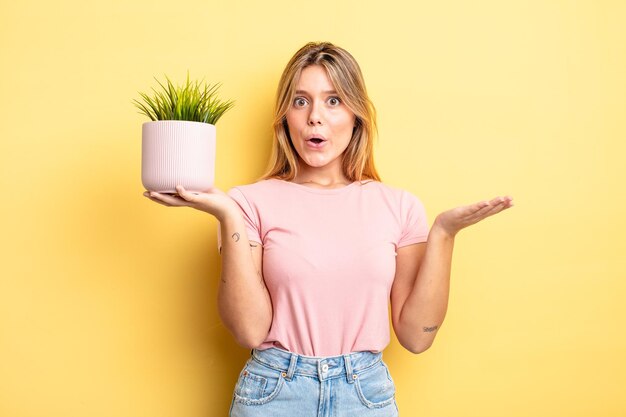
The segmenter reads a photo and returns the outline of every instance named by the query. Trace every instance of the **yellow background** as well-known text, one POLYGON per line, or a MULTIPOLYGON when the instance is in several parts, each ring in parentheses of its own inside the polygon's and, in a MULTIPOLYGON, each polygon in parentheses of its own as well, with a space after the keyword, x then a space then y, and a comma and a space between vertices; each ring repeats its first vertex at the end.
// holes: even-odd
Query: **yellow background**
POLYGON ((145 120, 130 102, 165 74, 180 83, 186 75, 223 83, 222 95, 237 102, 218 124, 217 186, 223 189, 254 181, 263 171, 269 154, 273 97, 280 73, 290 56, 308 40, 329 40, 349 50, 360 63, 379 115, 380 138, 376 146, 376 161, 385 183, 414 192, 425 203, 430 221, 444 209, 503 194, 513 195, 516 207, 461 233, 456 242, 449 310, 433 346, 421 355, 410 354, 394 338, 384 354, 397 386, 397 400, 403 417, 626 416, 626 295, 624 159, 626 132, 626 7, 624 1, 395 1, 376 2, 319 0, 315 2, 193 1, 2 1, 0 9, 0 190, 1 263, 0 296, 0 417, 175 417, 226 416, 236 378, 250 351, 238 347, 216 314, 216 292, 220 266, 216 245, 216 220, 204 212, 162 207, 144 198, 140 179, 141 125, 145 120))

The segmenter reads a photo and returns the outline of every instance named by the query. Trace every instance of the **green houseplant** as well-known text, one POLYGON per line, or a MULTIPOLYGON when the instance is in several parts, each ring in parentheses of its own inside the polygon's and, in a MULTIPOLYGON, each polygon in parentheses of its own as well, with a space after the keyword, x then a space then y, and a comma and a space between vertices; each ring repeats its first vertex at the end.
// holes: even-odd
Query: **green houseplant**
POLYGON ((176 185, 182 185, 190 191, 205 191, 213 185, 215 174, 216 122, 234 105, 233 101, 222 101, 218 95, 220 84, 212 85, 198 81, 191 81, 188 74, 185 84, 176 87, 166 75, 166 84, 157 81, 161 89, 153 89, 153 95, 139 93, 143 101, 133 100, 136 107, 151 120, 142 124, 142 183, 147 190, 174 194, 176 185))

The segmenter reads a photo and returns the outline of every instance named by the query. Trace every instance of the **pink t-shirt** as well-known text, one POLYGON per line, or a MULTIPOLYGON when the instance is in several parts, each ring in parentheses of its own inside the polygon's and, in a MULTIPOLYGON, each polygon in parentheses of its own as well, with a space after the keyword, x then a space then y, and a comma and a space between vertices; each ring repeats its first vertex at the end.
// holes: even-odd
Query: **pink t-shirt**
MULTIPOLYGON (((272 325, 265 341, 257 348, 262 350, 273 346, 307 356, 332 356, 365 350, 380 352, 388 345, 390 338, 388 304, 396 267, 396 248, 427 241, 428 225, 423 205, 418 198, 406 191, 394 188, 377 181, 356 182, 339 189, 318 189, 278 179, 269 179, 233 188, 227 192, 241 208, 249 240, 263 244, 263 276, 272 299, 273 311, 272 325)), ((221 249, 220 229, 218 226, 218 244, 221 249)))

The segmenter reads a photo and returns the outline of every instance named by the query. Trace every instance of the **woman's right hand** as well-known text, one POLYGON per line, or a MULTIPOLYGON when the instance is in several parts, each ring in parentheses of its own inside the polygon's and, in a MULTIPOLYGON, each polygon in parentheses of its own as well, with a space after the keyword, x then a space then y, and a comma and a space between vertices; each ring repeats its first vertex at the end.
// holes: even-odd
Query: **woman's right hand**
POLYGON ((236 209, 236 203, 225 193, 216 187, 212 187, 208 190, 204 192, 191 192, 186 190, 181 185, 176 186, 177 195, 162 194, 160 193, 147 191, 142 194, 153 201, 168 207, 191 207, 211 214, 221 221, 227 214, 231 210, 236 209))

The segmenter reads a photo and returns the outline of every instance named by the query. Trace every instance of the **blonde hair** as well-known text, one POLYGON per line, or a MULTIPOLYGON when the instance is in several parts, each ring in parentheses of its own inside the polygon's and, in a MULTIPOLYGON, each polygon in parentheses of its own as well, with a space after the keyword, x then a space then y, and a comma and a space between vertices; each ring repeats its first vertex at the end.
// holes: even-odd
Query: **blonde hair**
POLYGON ((298 156, 289 136, 286 115, 295 95, 296 84, 303 69, 312 65, 320 65, 324 67, 340 98, 356 116, 355 127, 349 144, 342 156, 342 166, 344 175, 351 181, 360 181, 366 179, 381 181, 373 161, 373 142, 377 130, 375 109, 368 96, 362 74, 357 62, 346 50, 327 42, 310 42, 300 49, 291 59, 284 70, 278 85, 274 114, 273 128, 274 134, 271 154, 267 169, 260 179, 277 178, 285 180, 294 180, 298 170, 297 160, 298 156))

